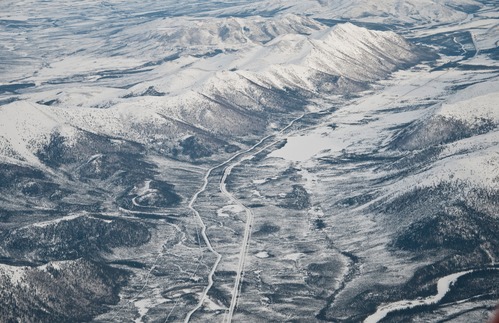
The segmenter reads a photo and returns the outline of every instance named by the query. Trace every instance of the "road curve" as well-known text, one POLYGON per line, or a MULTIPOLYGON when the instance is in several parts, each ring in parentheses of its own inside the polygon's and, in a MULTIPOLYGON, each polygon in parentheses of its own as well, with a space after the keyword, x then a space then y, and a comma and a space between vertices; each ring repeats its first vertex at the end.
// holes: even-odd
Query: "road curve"
POLYGON ((193 206, 198 197, 201 193, 205 191, 209 181, 208 179, 211 174, 213 170, 220 166, 216 166, 209 169, 205 175, 203 179, 203 184, 201 188, 194 194, 189 203, 188 208, 193 212, 195 216, 199 221, 201 225, 201 235, 204 241, 208 248, 217 258, 208 276, 208 284, 204 291, 200 300, 196 306, 189 312, 185 318, 184 322, 189 322, 192 316, 202 305, 207 295, 213 284, 213 276, 222 258, 222 257, 213 247, 206 233, 206 226, 201 217, 199 213, 193 206))
POLYGON ((239 299, 244 273, 245 264, 249 250, 252 228, 254 220, 254 216, 251 210, 242 203, 229 192, 227 191, 226 184, 227 179, 233 168, 239 165, 244 161, 252 158, 257 154, 274 145, 281 140, 280 136, 287 130, 292 127, 294 123, 303 118, 307 114, 302 114, 301 116, 294 119, 285 127, 281 129, 278 133, 268 136, 245 152, 244 154, 248 154, 247 156, 228 166, 224 170, 220 183, 220 191, 229 198, 230 202, 237 205, 245 210, 246 218, 245 228, 239 256, 239 260, 234 285, 232 292, 232 297, 228 312, 225 315, 223 322, 231 323, 239 299), (270 143, 258 149, 257 148, 266 140, 271 137, 275 137, 275 139, 270 143))
MULTIPOLYGON (((210 252, 214 254, 217 258, 208 276, 208 284, 204 290, 202 295, 197 305, 185 316, 184 323, 190 322, 192 315, 200 309, 206 299, 207 295, 213 284, 213 277, 222 257, 213 247, 206 233, 207 228, 199 212, 193 207, 199 195, 205 191, 208 185, 210 176, 214 170, 222 167, 227 166, 224 171, 220 186, 223 193, 236 203, 241 206, 246 210, 247 219, 246 224, 242 248, 241 249, 238 269, 236 290, 233 294, 231 303, 232 313, 233 313, 238 295, 238 288, 242 274, 244 270, 244 265, 246 257, 244 253, 247 252, 251 231, 252 215, 251 211, 234 198, 225 188, 225 182, 233 167, 237 166, 245 159, 241 159, 233 164, 230 163, 243 155, 250 153, 250 158, 265 149, 278 142, 280 140, 275 140, 270 144, 257 151, 252 153, 267 140, 273 137, 277 137, 293 126, 294 123, 303 118, 307 114, 302 114, 301 116, 294 119, 285 127, 278 132, 264 137, 251 147, 235 154, 225 161, 209 169, 206 173, 203 179, 203 184, 199 190, 194 194, 190 201, 188 206, 198 220, 201 226, 201 235, 210 252)), ((229 317, 229 322, 231 321, 231 317, 229 317)))

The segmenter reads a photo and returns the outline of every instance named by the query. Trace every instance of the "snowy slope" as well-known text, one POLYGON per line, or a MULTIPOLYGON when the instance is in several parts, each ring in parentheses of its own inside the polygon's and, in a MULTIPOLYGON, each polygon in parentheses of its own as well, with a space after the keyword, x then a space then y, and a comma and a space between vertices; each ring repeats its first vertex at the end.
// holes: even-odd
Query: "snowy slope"
POLYGON ((497 106, 499 99, 499 80, 496 79, 492 81, 473 85, 457 93, 439 107, 432 118, 445 118, 445 120, 458 120, 471 129, 469 137, 451 143, 445 146, 439 157, 439 161, 429 170, 420 174, 415 181, 425 186, 434 186, 441 182, 465 182, 474 186, 488 189, 497 188, 499 177, 499 165, 497 157, 499 153, 499 132, 496 128, 499 124, 499 110, 497 106))
MULTIPOLYGON (((184 136, 195 134, 208 140, 223 141, 248 132, 258 133, 266 127, 266 113, 286 111, 286 106, 296 105, 293 109, 302 109, 305 102, 282 105, 287 100, 299 102, 300 98, 287 95, 287 91, 330 94, 344 93, 366 89, 368 82, 384 77, 393 70, 418 62, 420 52, 395 33, 372 31, 350 24, 327 27, 304 17, 284 14, 276 19, 208 18, 187 21, 173 18, 173 26, 163 31, 157 23, 147 26, 153 36, 145 44, 158 43, 188 51, 178 58, 128 74, 117 74, 115 78, 106 78, 102 70, 110 60, 68 68, 72 64, 76 64, 78 54, 43 68, 35 75, 27 80, 39 85, 34 91, 24 90, 15 102, 5 105, 0 111, 0 119, 6 124, 1 127, 2 149, 9 158, 20 158, 36 165, 35 155, 42 148, 48 145, 54 133, 67 138, 66 142, 71 142, 70 133, 78 133, 78 129, 102 135, 126 139, 167 150, 184 136), (109 87, 113 83, 138 83, 128 88, 109 87), (204 53, 214 48, 220 51, 213 55, 189 55, 194 52, 204 53), (182 27, 175 27, 175 22, 183 21, 182 27), (261 114, 247 113, 260 110, 261 114)), ((113 68, 120 69, 127 64, 119 59, 113 68)), ((139 34, 133 27, 126 33, 139 34)), ((168 25, 172 21, 160 22, 168 25)))
POLYGON ((461 120, 469 124, 475 124, 488 120, 496 124, 499 124, 499 110, 497 104, 499 101, 499 80, 494 80, 483 84, 473 85, 459 92, 441 106, 437 112, 438 115, 445 117, 461 120))
POLYGON ((63 125, 60 121, 55 119, 38 108, 38 107, 27 102, 15 102, 6 106, 0 107, 0 135, 1 141, 0 146, 6 157, 17 157, 26 162, 36 165, 40 164, 38 160, 34 155, 41 147, 41 144, 48 141, 51 133, 55 129, 63 125))

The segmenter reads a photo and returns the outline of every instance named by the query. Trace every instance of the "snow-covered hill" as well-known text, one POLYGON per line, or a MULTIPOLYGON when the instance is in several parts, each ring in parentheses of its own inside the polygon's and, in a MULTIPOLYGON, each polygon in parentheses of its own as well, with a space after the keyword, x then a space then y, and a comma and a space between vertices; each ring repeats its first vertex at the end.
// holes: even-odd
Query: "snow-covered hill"
MULTIPOLYGON (((261 133, 265 128, 269 114, 305 108, 309 96, 314 93, 331 94, 352 93, 369 87, 369 82, 385 77, 392 71, 415 63, 424 57, 424 53, 393 32, 372 31, 350 24, 327 27, 309 19, 292 15, 286 15, 275 20, 265 19, 203 19, 184 23, 182 27, 159 31, 162 37, 145 39, 144 44, 162 44, 187 51, 176 59, 154 66, 137 70, 137 74, 119 76, 118 83, 138 81, 137 85, 122 89, 107 87, 98 87, 100 72, 91 64, 77 68, 75 74, 61 63, 48 66, 26 80, 40 85, 34 91, 26 90, 12 103, 4 105, 0 110, 0 118, 4 123, 1 129, 1 146, 4 156, 37 165, 35 155, 48 146, 54 132, 63 137, 70 148, 77 129, 108 136, 130 140, 170 153, 178 141, 189 135, 196 135, 208 145, 226 143, 244 133, 261 133), (212 55, 192 56, 195 51, 204 52, 215 49, 219 51, 212 55), (62 84, 50 84, 61 78, 67 78, 62 84), (192 22, 203 28, 192 29, 192 22), (76 76, 86 74, 84 81, 76 76)), ((157 35, 158 25, 154 24, 147 28, 157 35)), ((80 56, 76 54, 67 59, 74 61, 80 56)), ((132 28, 129 34, 139 34, 132 28)))

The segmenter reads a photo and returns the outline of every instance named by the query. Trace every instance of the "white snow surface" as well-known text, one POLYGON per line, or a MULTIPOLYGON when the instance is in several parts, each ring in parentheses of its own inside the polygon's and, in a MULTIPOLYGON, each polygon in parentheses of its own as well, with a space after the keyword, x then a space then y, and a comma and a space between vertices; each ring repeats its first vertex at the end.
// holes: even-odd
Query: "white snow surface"
POLYGON ((11 266, 3 264, 0 264, 0 275, 4 275, 8 277, 14 286, 22 284, 22 281, 25 276, 26 272, 26 271, 28 267, 20 266, 11 266))
POLYGON ((289 137, 288 136, 286 145, 280 149, 276 150, 269 154, 269 157, 275 157, 297 162, 302 162, 308 160, 323 150, 330 150, 336 147, 342 147, 342 145, 335 140, 317 132, 313 132, 305 135, 289 137))
POLYGON ((436 114, 461 120, 471 124, 476 123, 480 119, 487 119, 499 123, 499 110, 498 106, 499 98, 499 80, 497 80, 481 84, 473 85, 459 92, 442 105, 436 114))
POLYGON ((227 217, 232 216, 239 213, 244 212, 244 208, 238 205, 228 205, 217 210, 217 215, 220 217, 227 217))
POLYGON ((270 254, 269 256, 268 252, 264 251, 260 252, 259 251, 256 255, 255 253, 255 257, 262 259, 269 258, 270 254))
POLYGON ((68 221, 70 221, 78 218, 84 216, 83 214, 72 214, 74 215, 70 215, 53 220, 46 221, 42 222, 38 222, 31 225, 29 226, 38 227, 43 227, 52 226, 61 222, 68 221))

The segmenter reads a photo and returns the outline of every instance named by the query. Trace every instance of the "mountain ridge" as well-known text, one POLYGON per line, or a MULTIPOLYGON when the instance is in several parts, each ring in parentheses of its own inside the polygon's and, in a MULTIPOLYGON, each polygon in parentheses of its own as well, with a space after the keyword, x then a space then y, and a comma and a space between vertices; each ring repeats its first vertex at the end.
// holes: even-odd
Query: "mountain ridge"
MULTIPOLYGON (((66 139, 66 144, 71 145, 72 136, 78 129, 154 145, 151 141, 165 127, 173 127, 171 132, 163 132, 162 139, 171 136, 170 141, 176 141, 190 133, 185 130, 178 132, 173 130, 188 124, 205 133, 210 132, 216 137, 236 136, 239 132, 230 125, 237 123, 240 130, 244 129, 244 124, 262 124, 253 131, 261 132, 265 127, 266 119, 247 113, 253 111, 284 113, 281 107, 270 102, 290 91, 308 92, 313 93, 326 91, 330 94, 355 91, 367 88, 364 84, 386 76, 390 72, 422 59, 413 46, 392 32, 374 32, 350 24, 328 27, 309 35, 290 34, 277 37, 272 41, 247 50, 243 48, 235 53, 221 53, 212 57, 194 59, 185 57, 192 62, 180 72, 152 82, 144 82, 141 87, 153 88, 162 95, 120 98, 112 94, 104 101, 116 103, 107 108, 70 107, 71 100, 61 106, 62 101, 57 97, 43 97, 39 91, 30 100, 30 92, 25 92, 20 100, 3 106, 0 112, 10 124, 17 124, 15 128, 3 127, 3 151, 15 150, 26 159, 35 162, 16 138, 28 137, 22 140, 33 155, 42 147, 49 144, 50 134, 61 125, 68 133, 61 133, 66 139), (25 105, 24 100, 61 102, 52 106, 41 105, 35 102, 25 105), (173 95, 168 84, 186 84, 183 89, 176 89, 173 95), (145 123, 153 126, 149 128, 150 135, 143 131, 145 123), (22 119, 38 120, 30 126, 22 119), (224 121, 217 119, 217 115, 225 115, 224 121), (8 138, 9 134, 16 136, 16 131, 20 137, 8 138), (263 61, 256 61, 253 57, 262 57, 263 61), (194 83, 186 83, 186 79, 192 79, 194 83), (244 94, 237 98, 234 93, 244 94), (353 38, 360 38, 351 44, 353 38)), ((166 65, 178 63, 174 61, 166 65)))

